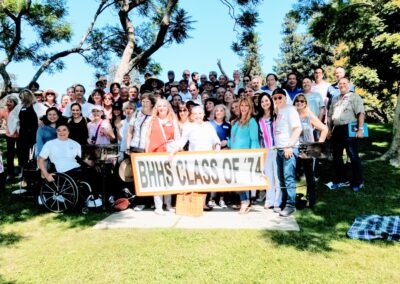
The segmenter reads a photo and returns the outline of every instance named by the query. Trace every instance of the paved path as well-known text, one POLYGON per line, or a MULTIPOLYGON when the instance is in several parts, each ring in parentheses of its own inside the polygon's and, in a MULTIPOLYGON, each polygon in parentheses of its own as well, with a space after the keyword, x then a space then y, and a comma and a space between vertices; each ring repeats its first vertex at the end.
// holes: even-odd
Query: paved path
POLYGON ((270 210, 266 210, 261 206, 253 206, 253 209, 247 214, 241 216, 238 212, 231 209, 223 209, 216 207, 212 212, 204 212, 203 216, 195 217, 180 216, 173 213, 167 213, 163 216, 158 215, 151 211, 146 210, 137 212, 131 209, 115 213, 97 223, 93 228, 98 229, 139 228, 177 228, 200 229, 247 229, 272 230, 299 231, 299 227, 294 217, 292 216, 286 218, 282 217, 270 210))

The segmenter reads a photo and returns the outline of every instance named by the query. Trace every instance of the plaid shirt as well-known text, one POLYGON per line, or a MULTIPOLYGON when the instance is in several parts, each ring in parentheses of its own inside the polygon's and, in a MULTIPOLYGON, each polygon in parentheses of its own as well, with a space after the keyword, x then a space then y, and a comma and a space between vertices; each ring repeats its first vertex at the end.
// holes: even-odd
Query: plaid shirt
POLYGON ((390 216, 368 215, 364 215, 356 218, 355 221, 347 233, 348 236, 352 239, 370 240, 379 239, 400 241, 400 216, 390 216))

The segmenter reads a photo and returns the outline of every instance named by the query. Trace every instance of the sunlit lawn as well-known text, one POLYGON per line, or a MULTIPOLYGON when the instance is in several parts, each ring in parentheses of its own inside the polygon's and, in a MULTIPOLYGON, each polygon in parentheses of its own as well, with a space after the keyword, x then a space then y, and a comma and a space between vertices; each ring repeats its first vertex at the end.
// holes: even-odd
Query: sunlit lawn
MULTIPOLYGON (((136 230, 95 230, 91 227, 108 213, 91 213, 85 216, 79 214, 57 215, 44 212, 36 208, 32 199, 10 199, 10 188, 2 189, 0 200, 0 283, 156 283, 213 283, 400 283, 400 243, 378 241, 374 242, 356 241, 346 238, 346 232, 356 216, 364 214, 400 215, 400 171, 383 162, 364 161, 366 182, 366 188, 356 193, 349 190, 329 191, 322 183, 328 181, 329 164, 325 163, 322 168, 324 173, 319 185, 318 202, 313 210, 305 209, 297 211, 295 217, 301 228, 301 232, 279 232, 248 230, 182 230, 178 229, 136 230)), ((390 126, 371 126, 371 138, 363 143, 364 159, 371 159, 388 147, 383 142, 390 141, 390 126)))

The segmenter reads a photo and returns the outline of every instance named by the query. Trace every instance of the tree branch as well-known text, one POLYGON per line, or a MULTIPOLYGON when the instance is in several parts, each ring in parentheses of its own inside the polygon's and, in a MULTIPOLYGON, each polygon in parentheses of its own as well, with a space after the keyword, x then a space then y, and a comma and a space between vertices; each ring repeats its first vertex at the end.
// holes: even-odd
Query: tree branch
POLYGON ((178 0, 170 0, 167 5, 165 12, 162 18, 162 20, 160 24, 160 28, 157 35, 155 39, 148 49, 137 55, 134 59, 129 62, 129 72, 141 61, 148 58, 156 51, 162 46, 165 44, 164 40, 167 34, 170 23, 170 21, 171 15, 173 11, 177 4, 178 0))
POLYGON ((25 7, 22 8, 19 13, 18 16, 16 16, 10 12, 6 7, 4 10, 5 14, 11 18, 14 22, 15 26, 15 36, 9 48, 7 48, 6 54, 6 58, 1 62, 6 66, 11 62, 17 48, 20 43, 21 39, 21 22, 22 16, 26 14, 29 10, 31 5, 31 0, 28 0, 25 7))
POLYGON ((99 15, 104 11, 103 6, 109 1, 107 0, 102 0, 96 12, 92 21, 89 25, 89 26, 87 30, 81 39, 78 46, 81 47, 86 40, 89 35, 92 31, 95 23, 99 15))
POLYGON ((31 81, 37 81, 37 80, 41 75, 50 65, 51 64, 57 60, 66 56, 74 53, 78 53, 83 51, 85 50, 79 47, 75 47, 75 48, 70 49, 59 52, 53 55, 44 62, 37 71, 34 75, 31 81))
POLYGON ((115 3, 115 1, 108 4, 106 3, 110 0, 102 0, 99 5, 89 26, 79 43, 76 47, 59 52, 55 54, 50 57, 42 64, 34 75, 31 81, 37 81, 37 80, 48 67, 57 60, 71 54, 76 53, 80 53, 89 50, 89 48, 84 48, 82 47, 85 42, 90 34, 93 30, 94 25, 98 17, 105 9, 105 7, 108 7, 114 3, 115 3))

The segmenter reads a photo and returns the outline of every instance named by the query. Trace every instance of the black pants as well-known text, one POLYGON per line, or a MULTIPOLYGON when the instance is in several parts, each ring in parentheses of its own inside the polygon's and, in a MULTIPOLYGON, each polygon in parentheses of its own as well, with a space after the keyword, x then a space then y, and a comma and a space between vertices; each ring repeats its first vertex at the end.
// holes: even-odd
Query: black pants
POLYGON ((315 203, 315 190, 316 186, 315 177, 315 168, 316 160, 315 158, 309 159, 304 159, 298 158, 297 162, 299 166, 303 168, 306 179, 307 189, 307 199, 311 205, 315 203))
POLYGON ((7 174, 10 175, 14 175, 15 173, 14 159, 16 152, 16 148, 17 138, 10 137, 6 136, 7 151, 7 155, 6 159, 7 163, 7 174))
POLYGON ((359 157, 358 150, 358 139, 354 137, 348 137, 348 125, 341 125, 339 126, 335 126, 332 135, 333 158, 334 170, 335 173, 333 181, 335 183, 343 182, 347 181, 346 178, 346 174, 344 170, 345 169, 343 161, 343 150, 346 149, 347 154, 351 161, 352 175, 351 186, 357 186, 363 183, 363 177, 361 161, 359 157))

